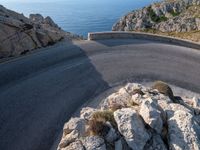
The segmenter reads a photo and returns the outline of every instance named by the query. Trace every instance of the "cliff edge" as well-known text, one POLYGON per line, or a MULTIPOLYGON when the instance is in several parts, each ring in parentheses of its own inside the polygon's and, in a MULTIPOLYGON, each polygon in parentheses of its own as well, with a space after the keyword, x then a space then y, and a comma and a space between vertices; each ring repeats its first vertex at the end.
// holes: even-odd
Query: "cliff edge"
POLYGON ((115 31, 133 31, 146 32, 155 33, 163 35, 167 35, 182 38, 191 40, 196 42, 200 42, 200 0, 164 0, 164 1, 151 4, 152 5, 142 8, 142 9, 131 12, 121 18, 117 23, 113 25, 112 30, 115 31))

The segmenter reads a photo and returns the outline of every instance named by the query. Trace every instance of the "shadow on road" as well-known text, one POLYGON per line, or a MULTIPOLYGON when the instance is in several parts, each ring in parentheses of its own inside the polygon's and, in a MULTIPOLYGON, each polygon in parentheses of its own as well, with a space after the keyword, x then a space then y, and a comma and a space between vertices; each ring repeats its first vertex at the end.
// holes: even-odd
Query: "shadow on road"
POLYGON ((0 149, 5 150, 15 149, 16 150, 49 150, 62 129, 64 124, 76 110, 79 107, 84 103, 94 97, 99 93, 109 88, 108 84, 103 80, 101 76, 92 64, 90 60, 83 50, 71 42, 69 43, 65 43, 47 48, 42 51, 8 62, 0 64, 0 140, 1 138, 0 149))

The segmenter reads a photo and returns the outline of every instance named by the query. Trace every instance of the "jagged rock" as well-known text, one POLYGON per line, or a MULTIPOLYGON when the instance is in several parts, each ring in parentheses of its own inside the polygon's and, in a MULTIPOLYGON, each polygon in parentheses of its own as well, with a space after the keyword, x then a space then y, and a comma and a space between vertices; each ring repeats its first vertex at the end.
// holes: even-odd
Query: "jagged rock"
POLYGON ((80 118, 71 118, 64 126, 63 130, 64 134, 65 135, 66 135, 72 132, 72 131, 76 131, 80 134, 78 135, 82 135, 83 136, 85 132, 85 128, 86 122, 84 119, 80 118))
POLYGON ((128 101, 131 103, 135 103, 139 105, 143 102, 143 99, 141 95, 137 93, 137 94, 132 95, 131 99, 128 101))
POLYGON ((141 90, 142 89, 142 85, 140 84, 133 83, 129 83, 124 87, 128 93, 132 95, 132 94, 136 94, 134 92, 134 90, 139 90, 137 89, 141 90))
POLYGON ((153 102, 157 100, 155 100, 153 101, 152 99, 148 99, 144 101, 143 102, 141 105, 139 114, 141 115, 144 120, 149 126, 155 130, 160 134, 162 132, 163 124, 162 116, 161 112, 158 107, 156 102, 153 102))
POLYGON ((124 88, 121 88, 118 92, 114 93, 105 99, 103 103, 101 104, 101 108, 102 110, 109 109, 110 109, 110 108, 113 104, 117 104, 123 107, 127 107, 126 106, 128 102, 131 98, 130 94, 128 93, 127 92, 124 88))
POLYGON ((153 134, 152 137, 147 143, 144 148, 144 150, 167 150, 167 148, 162 139, 160 136, 161 135, 155 134, 153 134))
POLYGON ((106 146, 104 142, 104 139, 103 139, 98 136, 89 136, 85 138, 82 140, 82 142, 85 148, 85 150, 106 150, 106 146))
POLYGON ((92 115, 95 111, 96 111, 98 110, 90 107, 85 107, 83 108, 82 109, 80 113, 80 117, 87 120, 91 119, 92 115))
POLYGON ((66 147, 61 149, 62 150, 85 150, 81 142, 82 141, 76 141, 74 142, 70 144, 68 144, 70 145, 66 147))
POLYGON ((112 127, 111 127, 107 135, 105 136, 105 140, 110 143, 114 142, 118 137, 118 136, 114 128, 112 127))
POLYGON ((50 17, 48 17, 44 18, 42 15, 38 14, 32 14, 31 13, 30 18, 26 18, 24 15, 7 9, 1 5, 0 6, 0 42, 1 40, 0 47, 0 58, 8 57, 13 56, 17 56, 23 54, 28 51, 30 51, 34 49, 44 47, 55 43, 65 38, 68 40, 70 40, 78 37, 64 31, 57 26, 50 17))
POLYGON ((112 30, 115 31, 142 31, 149 32, 153 30, 157 33, 162 32, 184 32, 199 31, 200 29, 200 21, 199 17, 200 11, 200 0, 176 0, 178 1, 172 0, 174 1, 168 0, 162 0, 164 1, 154 3, 150 5, 139 10, 134 11, 129 13, 121 18, 118 22, 113 25, 112 30))
POLYGON ((200 115, 195 115, 197 116, 194 116, 195 121, 199 124, 200 127, 200 115))
POLYGON ((51 19, 52 18, 48 16, 44 19, 44 23, 47 24, 48 24, 53 27, 58 28, 59 28, 57 24, 51 19))
POLYGON ((43 23, 44 19, 44 17, 40 14, 30 14, 29 17, 30 20, 35 23, 39 24, 43 23))
POLYGON ((78 131, 74 130, 68 134, 64 135, 61 140, 61 141, 58 146, 58 150, 59 150, 66 147, 77 140, 79 138, 79 134, 78 131))
POLYGON ((192 114, 185 110, 179 109, 177 107, 176 111, 171 112, 167 111, 168 117, 168 122, 167 120, 168 126, 168 133, 169 137, 168 141, 170 148, 170 149, 175 150, 190 150, 188 149, 199 150, 200 148, 200 142, 198 133, 200 133, 200 128, 199 124, 195 121, 192 115, 192 114))
POLYGON ((115 150, 123 150, 123 147, 121 139, 120 139, 116 141, 115 144, 115 150))
POLYGON ((144 146, 149 139, 150 137, 145 128, 143 123, 141 119, 137 113, 137 112, 133 110, 130 108, 123 108, 125 109, 118 110, 114 112, 114 117, 117 123, 119 131, 125 138, 126 141, 130 148, 139 150, 143 150, 144 146))
POLYGON ((196 107, 194 108, 199 107, 200 109, 200 99, 196 97, 193 97, 192 99, 193 107, 196 107))
POLYGON ((63 136, 60 143, 58 147, 58 149, 64 148, 70 144, 71 143, 76 141, 79 137, 83 137, 84 136, 86 131, 85 127, 86 125, 86 121, 84 119, 78 118, 72 118, 64 125, 63 132, 63 136))

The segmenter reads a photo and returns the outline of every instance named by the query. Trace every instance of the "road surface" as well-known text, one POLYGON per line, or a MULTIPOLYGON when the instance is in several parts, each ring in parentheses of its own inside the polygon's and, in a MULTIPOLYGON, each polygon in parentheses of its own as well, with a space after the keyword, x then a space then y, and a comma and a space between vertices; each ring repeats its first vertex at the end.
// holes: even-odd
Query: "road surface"
POLYGON ((73 112, 81 105, 88 100, 91 99, 100 93, 120 82, 133 81, 138 82, 144 80, 152 81, 153 80, 162 80, 195 92, 200 93, 200 51, 194 49, 146 40, 122 39, 117 39, 113 40, 89 41, 76 41, 68 43, 64 42, 44 49, 29 55, 20 57, 16 59, 6 62, 0 64, 0 150, 47 150, 51 148, 58 136, 64 124, 70 117, 73 112))

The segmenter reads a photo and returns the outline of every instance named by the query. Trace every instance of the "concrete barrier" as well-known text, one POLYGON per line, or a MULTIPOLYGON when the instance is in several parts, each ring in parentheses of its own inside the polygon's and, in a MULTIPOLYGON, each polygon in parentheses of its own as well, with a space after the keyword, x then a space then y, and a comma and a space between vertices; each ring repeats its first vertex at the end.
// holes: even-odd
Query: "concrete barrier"
POLYGON ((163 42, 182 46, 196 49, 200 50, 200 43, 194 42, 187 40, 185 40, 177 38, 166 36, 157 35, 153 34, 146 33, 130 32, 116 31, 112 32, 113 31, 109 32, 100 32, 88 33, 88 40, 96 40, 113 39, 138 39, 151 40, 163 42))

